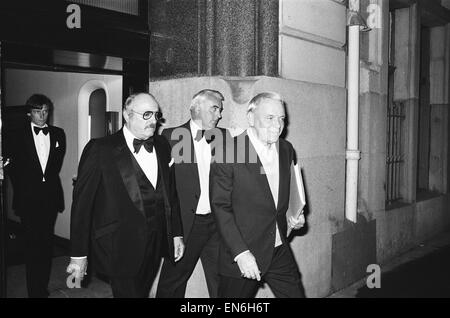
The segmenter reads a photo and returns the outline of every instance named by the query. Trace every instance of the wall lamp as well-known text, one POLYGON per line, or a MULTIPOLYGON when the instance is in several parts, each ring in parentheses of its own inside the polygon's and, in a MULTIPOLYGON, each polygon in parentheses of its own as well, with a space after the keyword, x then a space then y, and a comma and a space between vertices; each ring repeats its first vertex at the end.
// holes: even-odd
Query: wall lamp
POLYGON ((363 17, 359 14, 359 12, 351 10, 348 10, 347 13, 347 25, 349 26, 353 26, 357 25, 360 26, 360 31, 363 32, 367 32, 371 30, 371 29, 367 24, 363 17))

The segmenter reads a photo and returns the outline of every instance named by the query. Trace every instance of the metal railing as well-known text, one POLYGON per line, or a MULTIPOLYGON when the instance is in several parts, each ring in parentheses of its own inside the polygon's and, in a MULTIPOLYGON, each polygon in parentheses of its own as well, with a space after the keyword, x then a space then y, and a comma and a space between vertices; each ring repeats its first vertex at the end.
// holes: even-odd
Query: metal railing
POLYGON ((387 127, 386 150, 386 204, 388 205, 402 200, 401 194, 402 174, 402 170, 404 162, 404 150, 403 143, 405 110, 404 102, 395 102, 391 101, 388 103, 387 116, 387 127))

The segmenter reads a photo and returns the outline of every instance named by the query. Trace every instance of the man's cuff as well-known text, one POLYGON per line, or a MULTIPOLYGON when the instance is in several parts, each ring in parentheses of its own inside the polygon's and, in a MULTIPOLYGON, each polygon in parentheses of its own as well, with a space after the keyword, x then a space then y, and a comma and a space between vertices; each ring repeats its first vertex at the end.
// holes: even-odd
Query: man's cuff
POLYGON ((242 252, 239 254, 234 258, 234 262, 238 262, 236 261, 244 254, 250 251, 248 250, 244 250, 246 251, 242 252))
POLYGON ((88 258, 86 257, 88 256, 84 256, 80 257, 71 257, 71 259, 76 260, 80 260, 88 258))

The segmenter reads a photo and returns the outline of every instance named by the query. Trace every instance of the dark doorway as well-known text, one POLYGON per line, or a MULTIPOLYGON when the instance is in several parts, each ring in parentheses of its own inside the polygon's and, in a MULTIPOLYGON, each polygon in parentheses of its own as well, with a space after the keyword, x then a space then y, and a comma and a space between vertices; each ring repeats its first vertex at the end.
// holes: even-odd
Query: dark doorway
MULTIPOLYGON (((104 8, 92 5, 78 4, 81 14, 81 28, 72 29, 67 23, 69 1, 43 1, 5 0, 0 2, 0 40, 1 44, 0 57, 1 64, 0 68, 1 78, 0 93, 1 99, 0 110, 4 115, 0 118, 3 122, 2 132, 22 125, 21 121, 26 120, 23 110, 17 102, 13 105, 5 105, 5 68, 66 72, 107 74, 123 76, 123 97, 127 97, 129 92, 147 90, 149 77, 149 46, 150 37, 148 15, 148 0, 137 0, 137 9, 132 12, 116 11, 108 6, 104 8), (10 109, 4 106, 15 106, 10 109)), ((91 117, 91 137, 100 137, 106 135, 106 127, 109 122, 109 132, 116 130, 118 113, 106 113, 106 102, 105 90, 92 94, 92 108, 89 113, 91 117)), ((6 297, 6 246, 13 241, 10 235, 10 227, 6 228, 8 202, 0 201, 0 297, 6 297)), ((0 164, 0 194, 4 195, 9 190, 3 181, 2 167, 0 164)), ((4 150, 0 147, 0 155, 4 150)), ((8 263, 15 259, 11 257, 8 263)))
POLYGON ((98 89, 91 93, 89 100, 89 105, 90 127, 90 138, 98 138, 103 137, 107 134, 106 117, 106 92, 102 89, 98 89))

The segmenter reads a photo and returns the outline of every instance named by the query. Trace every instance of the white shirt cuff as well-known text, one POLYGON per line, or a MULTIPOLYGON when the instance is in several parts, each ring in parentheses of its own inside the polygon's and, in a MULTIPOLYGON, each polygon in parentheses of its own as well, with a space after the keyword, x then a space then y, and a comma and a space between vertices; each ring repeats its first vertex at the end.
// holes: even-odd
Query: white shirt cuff
POLYGON ((238 258, 244 254, 245 253, 249 252, 249 250, 245 250, 247 251, 242 252, 239 254, 234 258, 234 262, 237 262, 238 258))

